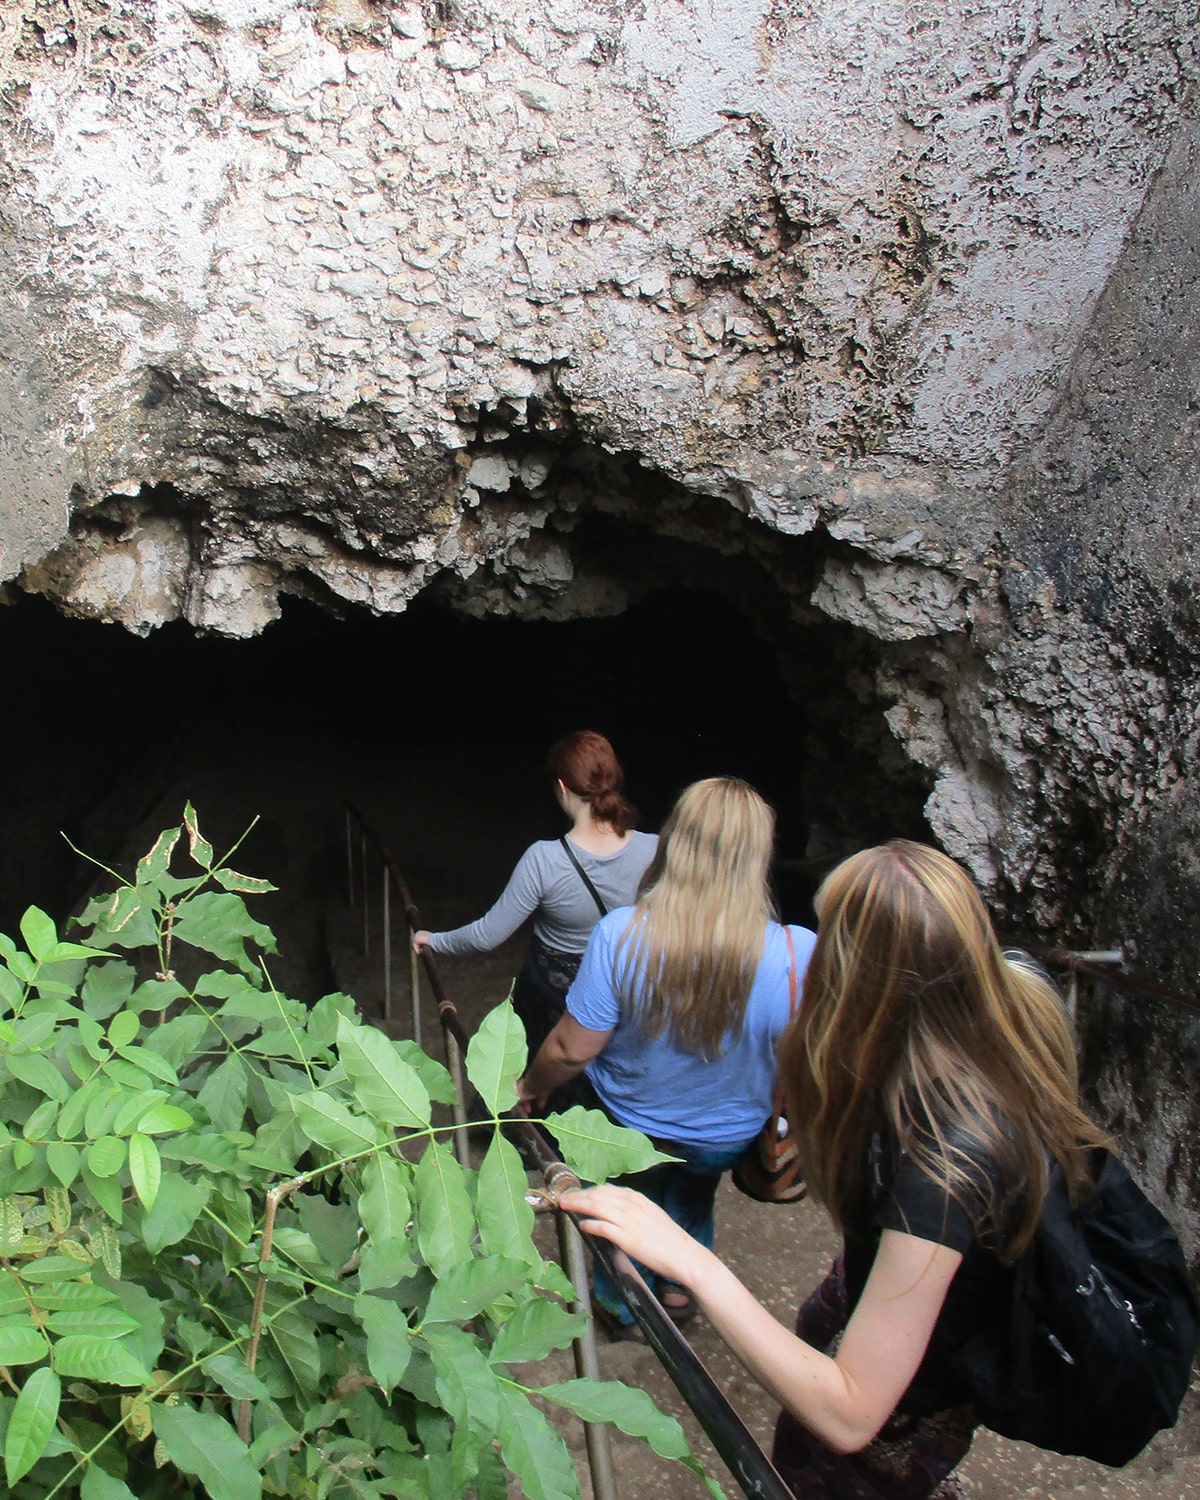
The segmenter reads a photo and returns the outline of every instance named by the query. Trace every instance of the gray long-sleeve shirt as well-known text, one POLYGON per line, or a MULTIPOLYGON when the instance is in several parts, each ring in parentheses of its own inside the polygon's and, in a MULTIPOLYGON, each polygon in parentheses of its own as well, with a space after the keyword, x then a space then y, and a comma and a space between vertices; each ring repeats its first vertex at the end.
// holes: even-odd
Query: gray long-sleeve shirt
MULTIPOLYGON (((520 859, 500 899, 481 919, 456 929, 431 934, 430 946, 433 952, 456 955, 490 951, 511 936, 528 916, 535 913, 534 933, 549 949, 581 955, 601 913, 559 840, 545 840, 531 845, 520 859)), ((633 904, 640 879, 657 849, 658 836, 634 830, 623 849, 609 856, 595 856, 571 841, 573 851, 609 910, 633 904)))

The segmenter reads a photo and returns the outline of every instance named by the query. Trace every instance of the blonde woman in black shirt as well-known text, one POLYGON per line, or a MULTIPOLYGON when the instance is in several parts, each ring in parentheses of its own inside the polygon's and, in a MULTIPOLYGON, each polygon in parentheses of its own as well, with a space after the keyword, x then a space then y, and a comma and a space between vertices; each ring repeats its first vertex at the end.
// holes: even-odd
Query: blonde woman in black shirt
POLYGON ((780 1041, 779 1060, 792 1126, 809 1183, 844 1234, 845 1256, 801 1311, 795 1335, 778 1322, 715 1256, 680 1231, 662 1212, 631 1191, 607 1185, 563 1196, 588 1231, 612 1241, 657 1273, 686 1285, 732 1350, 783 1406, 773 1456, 800 1500, 947 1500, 962 1493, 953 1470, 970 1445, 975 1417, 954 1385, 946 1360, 956 1343, 986 1320, 1007 1267, 1030 1240, 1040 1214, 1052 1161, 1060 1164, 1074 1198, 1089 1188, 1087 1150, 1105 1139, 1079 1107, 1074 1045, 1058 994, 1036 971, 1005 959, 977 889, 956 862, 926 845, 898 841, 857 854, 832 871, 817 896, 818 940, 806 973, 799 1015, 780 1041))

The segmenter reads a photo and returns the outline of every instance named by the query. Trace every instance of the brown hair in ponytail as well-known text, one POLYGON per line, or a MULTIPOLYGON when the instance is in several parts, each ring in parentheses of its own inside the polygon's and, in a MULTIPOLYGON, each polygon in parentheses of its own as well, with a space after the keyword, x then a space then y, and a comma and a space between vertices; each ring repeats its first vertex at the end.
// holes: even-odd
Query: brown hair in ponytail
POLYGON ((548 757, 548 768, 554 779, 562 781, 569 791, 587 800, 593 817, 597 823, 609 826, 621 836, 633 825, 637 810, 623 797, 624 772, 609 741, 598 732, 586 730, 571 732, 552 747, 548 757))

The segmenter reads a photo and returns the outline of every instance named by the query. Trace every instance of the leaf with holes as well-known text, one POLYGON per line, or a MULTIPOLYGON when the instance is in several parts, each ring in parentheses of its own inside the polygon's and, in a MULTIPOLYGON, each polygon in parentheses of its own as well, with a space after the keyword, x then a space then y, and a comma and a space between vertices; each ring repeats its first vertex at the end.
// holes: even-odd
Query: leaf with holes
POLYGON ((190 801, 185 804, 183 818, 188 836, 190 854, 193 860, 204 869, 210 869, 214 858, 214 850, 212 844, 201 835, 195 810, 190 801))
POLYGON ((24 1237, 24 1227, 21 1208, 15 1197, 9 1196, 0 1199, 0 1255, 8 1255, 18 1250, 24 1237))
POLYGON ((343 1016, 339 1017, 337 1032, 339 1058, 354 1087, 355 1096, 362 1107, 378 1121, 401 1128, 422 1129, 430 1122, 430 1101, 428 1092, 414 1069, 400 1057, 394 1043, 375 1027, 358 1024, 343 1016))
POLYGON ((491 1112, 497 1114, 513 1109, 517 1101, 516 1081, 524 1072, 528 1054, 523 1026, 515 1014, 510 1001, 506 1000, 490 1010, 469 1042, 466 1059, 467 1075, 491 1112))
POLYGON ((49 1368, 43 1367, 33 1372, 23 1386, 11 1413, 4 1441, 5 1472, 9 1485, 15 1485, 42 1457, 55 1426, 59 1408, 61 1385, 57 1375, 49 1368))
POLYGON ((135 873, 135 881, 137 885, 145 885, 160 879, 168 870, 172 854, 180 836, 181 828, 176 827, 162 832, 149 852, 138 861, 135 873))

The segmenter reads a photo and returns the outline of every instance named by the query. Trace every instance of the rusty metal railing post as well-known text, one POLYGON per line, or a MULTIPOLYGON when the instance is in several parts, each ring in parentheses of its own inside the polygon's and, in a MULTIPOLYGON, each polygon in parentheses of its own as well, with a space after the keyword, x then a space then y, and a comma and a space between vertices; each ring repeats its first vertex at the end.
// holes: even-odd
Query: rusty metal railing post
POLYGON ((363 957, 369 956, 369 901, 367 876, 368 872, 368 854, 367 833, 364 825, 360 821, 361 888, 363 897, 363 957))
MULTIPOLYGON (((573 1341, 572 1349, 577 1377, 599 1381, 603 1378, 598 1357, 587 1267, 582 1237, 574 1222, 565 1213, 559 1212, 555 1215, 561 1261, 574 1287, 574 1308, 589 1317, 583 1336, 573 1341)), ((595 1500, 616 1500, 617 1492, 609 1426, 584 1421, 584 1431, 595 1500)), ((560 1190, 566 1187, 572 1174, 562 1172, 551 1184, 560 1190)))
MULTIPOLYGON (((383 867, 382 900, 382 930, 384 973, 384 1010, 385 1020, 390 1023, 392 1019, 392 948, 390 888, 391 878, 389 866, 385 861, 383 867)), ((415 1039, 419 1045, 420 1039, 418 1035, 415 1039)))

